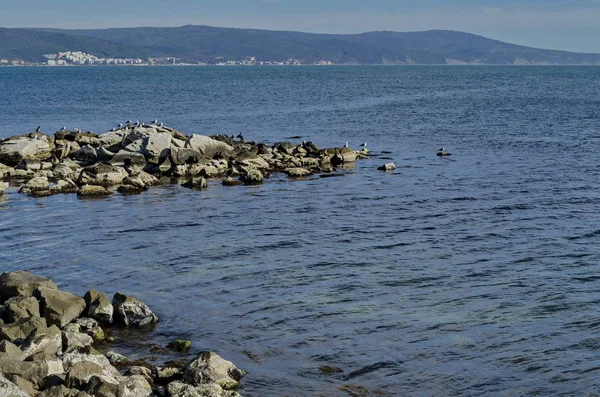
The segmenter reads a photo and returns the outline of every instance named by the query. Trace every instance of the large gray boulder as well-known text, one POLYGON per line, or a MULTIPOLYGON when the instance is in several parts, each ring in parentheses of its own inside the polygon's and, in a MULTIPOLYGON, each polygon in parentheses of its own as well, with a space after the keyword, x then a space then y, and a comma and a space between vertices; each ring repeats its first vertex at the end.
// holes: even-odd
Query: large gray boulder
POLYGON ((119 293, 116 293, 113 298, 114 316, 114 322, 119 325, 126 326, 143 326, 156 323, 159 321, 158 317, 150 310, 146 304, 136 298, 119 293))
POLYGON ((40 317, 39 302, 34 297, 17 296, 9 298, 5 303, 4 317, 7 323, 12 323, 21 319, 32 317, 40 317))
POLYGON ((158 164, 165 158, 170 154, 171 141, 172 137, 170 133, 152 133, 147 137, 143 138, 142 142, 141 151, 145 156, 147 161, 151 163, 158 164))
POLYGON ((94 339, 89 335, 81 332, 71 331, 62 331, 62 344, 63 352, 66 353, 79 352, 87 347, 92 345, 94 339))
POLYGON ((235 149, 226 143, 216 140, 204 135, 192 134, 191 138, 189 138, 185 145, 186 148, 192 149, 198 152, 203 156, 211 159, 218 155, 224 157, 228 157, 230 153, 235 149))
POLYGON ((78 190, 78 188, 75 182, 74 182, 70 179, 62 179, 57 181, 57 182, 50 190, 53 194, 57 194, 76 193, 78 190))
POLYGON ((131 376, 122 376, 117 378, 119 383, 118 396, 123 397, 146 397, 152 395, 152 388, 148 381, 141 375, 133 375, 131 376))
POLYGON ((114 310, 110 300, 106 294, 94 290, 90 290, 83 296, 86 303, 86 307, 84 312, 85 316, 107 323, 112 323, 114 310))
POLYGON ((16 271, 12 272, 5 272, 0 275, 0 301, 4 301, 9 298, 15 296, 32 296, 34 290, 38 287, 42 287, 54 289, 58 289, 55 283, 51 280, 45 277, 36 275, 23 271, 16 271))
POLYGON ((107 196, 111 194, 111 192, 104 187, 103 186, 89 185, 85 185, 80 187, 77 191, 77 195, 79 196, 86 197, 98 197, 107 196))
POLYGON ((74 365, 78 363, 85 362, 90 362, 98 365, 103 368, 102 374, 113 377, 119 376, 120 374, 116 368, 110 364, 109 360, 103 355, 95 355, 79 353, 65 353, 63 356, 62 362, 66 372, 69 372, 74 365))
POLYGON ((201 153, 196 150, 189 148, 181 147, 177 148, 171 147, 171 158, 174 164, 179 165, 188 164, 192 164, 196 163, 200 161, 200 159, 204 157, 201 153))
POLYGON ((25 159, 30 159, 45 160, 51 157, 55 146, 51 137, 41 134, 32 134, 25 136, 21 136, 11 137, 0 141, 0 161, 10 165, 16 165, 25 159))
POLYGON ((77 183, 80 185, 97 185, 106 187, 109 186, 120 185, 124 178, 128 176, 127 172, 123 167, 113 166, 115 165, 100 163, 102 164, 95 164, 84 168, 79 176, 77 183))
POLYGON ((5 397, 30 397, 30 394, 29 394, 10 381, 0 373, 0 396, 5 397))
POLYGON ((93 164, 98 161, 98 155, 95 148, 89 145, 85 145, 79 149, 74 151, 69 154, 69 157, 82 163, 82 165, 86 165, 93 164))
POLYGON ((44 378, 54 374, 61 374, 65 372, 61 361, 55 360, 31 361, 9 360, 4 360, 0 362, 0 373, 7 377, 18 376, 36 385, 40 386, 43 382, 44 378))
POLYGON ((63 327, 81 314, 85 308, 86 304, 84 299, 68 292, 55 290, 50 288, 38 287, 35 292, 36 297, 40 300, 40 311, 42 315, 47 321, 49 325, 53 324, 62 328, 63 327))
POLYGON ((183 369, 184 373, 184 380, 189 383, 195 386, 210 383, 216 383, 224 389, 234 389, 239 386, 239 382, 241 378, 246 372, 238 369, 232 362, 225 360, 216 353, 207 351, 202 353, 195 359, 186 364, 183 369))
POLYGON ((99 364, 89 361, 82 361, 74 364, 70 367, 65 381, 65 385, 70 388, 75 388, 80 389, 84 388, 92 376, 99 375, 103 375, 103 368, 99 364))
POLYGON ((255 168, 250 168, 246 170, 245 174, 241 175, 240 179, 244 184, 249 185, 253 185, 262 184, 263 182, 263 176, 261 172, 257 169, 255 168))
POLYGON ((61 332, 54 324, 53 326, 43 329, 39 329, 32 331, 22 344, 21 349, 26 360, 36 360, 51 359, 62 353, 62 345, 61 332))
POLYGON ((40 393, 35 397, 91 397, 90 395, 82 391, 75 389, 68 388, 63 385, 57 385, 49 388, 40 393))
POLYGON ((19 192, 23 194, 30 194, 34 192, 49 190, 49 182, 47 177, 35 177, 30 179, 26 184, 22 186, 19 192))
POLYGON ((36 317, 27 318, 21 319, 13 323, 0 325, 0 340, 7 340, 12 342, 26 338, 31 332, 37 329, 45 329, 47 326, 46 320, 44 318, 36 317))

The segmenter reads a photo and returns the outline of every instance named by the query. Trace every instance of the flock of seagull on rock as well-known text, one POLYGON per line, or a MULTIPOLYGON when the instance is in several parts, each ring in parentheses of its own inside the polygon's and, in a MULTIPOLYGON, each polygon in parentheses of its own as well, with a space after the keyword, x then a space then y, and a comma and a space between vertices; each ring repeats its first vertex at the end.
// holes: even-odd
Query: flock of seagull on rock
MULTIPOLYGON (((113 132, 119 129, 130 127, 144 126, 145 124, 141 123, 139 120, 132 124, 132 120, 128 120, 124 123, 119 123, 117 127, 108 131, 113 132)), ((445 151, 445 147, 443 146, 439 148, 436 155, 439 156, 447 156, 452 155, 445 151)), ((162 127, 164 126, 163 122, 158 123, 158 119, 154 119, 151 123, 146 125, 162 127)), ((245 141, 243 134, 239 133, 236 138, 243 142, 245 141)), ((367 148, 367 141, 360 145, 362 147, 365 149, 367 148)), ((37 126, 35 132, 40 132, 41 126, 37 126)), ((81 132, 80 128, 75 128, 73 132, 81 132)), ((67 130, 64 125, 59 131, 65 131, 67 130)), ((349 144, 347 141, 344 146, 345 148, 349 148, 349 144)), ((231 135, 230 137, 233 141, 234 137, 235 136, 231 135)), ((303 141, 303 145, 305 145, 307 141, 303 141)))

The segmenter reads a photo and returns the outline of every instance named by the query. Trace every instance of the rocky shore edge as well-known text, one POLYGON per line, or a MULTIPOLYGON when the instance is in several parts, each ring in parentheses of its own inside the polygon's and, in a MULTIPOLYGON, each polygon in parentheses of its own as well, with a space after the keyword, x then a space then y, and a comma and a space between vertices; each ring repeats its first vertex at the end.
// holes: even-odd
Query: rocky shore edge
POLYGON ((20 186, 19 192, 37 197, 42 197, 63 193, 76 193, 81 196, 105 196, 117 191, 124 194, 134 194, 143 192, 151 186, 163 183, 180 183, 185 187, 205 189, 208 185, 207 180, 221 178, 223 185, 260 184, 274 172, 285 172, 292 178, 300 178, 318 174, 323 177, 335 175, 336 167, 353 163, 359 159, 367 157, 368 150, 364 147, 359 152, 347 147, 319 149, 314 143, 305 141, 300 144, 289 142, 278 142, 272 145, 246 140, 241 136, 185 134, 161 124, 126 125, 101 134, 87 132, 60 130, 52 136, 39 132, 10 137, 0 141, 0 196, 8 189, 9 183, 20 186))
MULTIPOLYGON (((142 366, 129 363, 127 358, 112 350, 103 354, 94 348, 110 339, 105 331, 109 327, 145 327, 156 323, 160 320, 141 300, 117 292, 111 301, 106 295, 95 290, 90 290, 82 297, 60 290, 51 279, 21 271, 1 273, 0 278, 0 395, 15 397, 27 396, 50 397, 136 397, 149 396, 172 397, 241 397, 235 390, 245 372, 214 352, 202 351, 182 366, 142 366)), ((171 342, 167 348, 182 352, 189 350, 192 342, 177 340, 171 342)))

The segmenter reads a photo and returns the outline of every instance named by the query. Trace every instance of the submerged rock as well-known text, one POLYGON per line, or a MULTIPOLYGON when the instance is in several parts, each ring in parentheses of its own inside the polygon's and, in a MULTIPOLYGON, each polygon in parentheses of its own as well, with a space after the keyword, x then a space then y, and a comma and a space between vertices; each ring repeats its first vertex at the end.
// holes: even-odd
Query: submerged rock
POLYGON ((387 171, 391 171, 396 169, 396 167, 394 163, 392 162, 390 163, 388 163, 377 168, 378 170, 387 171))

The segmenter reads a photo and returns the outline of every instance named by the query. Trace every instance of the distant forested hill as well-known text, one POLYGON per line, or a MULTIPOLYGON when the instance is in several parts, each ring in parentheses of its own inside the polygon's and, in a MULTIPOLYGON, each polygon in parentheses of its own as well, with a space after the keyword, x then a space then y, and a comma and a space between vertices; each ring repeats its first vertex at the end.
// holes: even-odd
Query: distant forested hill
POLYGON ((486 64, 600 64, 600 54, 590 54, 538 49, 506 43, 472 34, 453 31, 436 30, 420 32, 371 32, 359 34, 318 34, 295 32, 228 28, 188 25, 187 26, 154 28, 150 27, 79 30, 44 29, 0 29, 0 57, 17 57, 30 61, 40 60, 42 54, 68 50, 81 51, 104 57, 126 57, 173 56, 185 61, 199 61, 212 63, 219 57, 229 60, 242 60, 253 55, 257 60, 280 61, 292 58, 308 62, 327 60, 341 64, 459 64, 463 63, 486 64))

